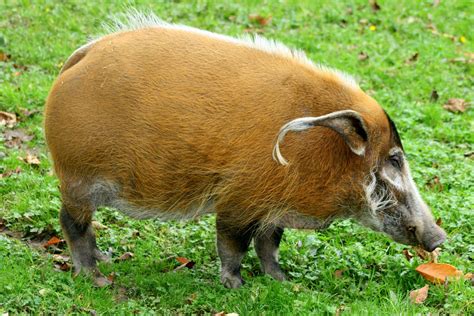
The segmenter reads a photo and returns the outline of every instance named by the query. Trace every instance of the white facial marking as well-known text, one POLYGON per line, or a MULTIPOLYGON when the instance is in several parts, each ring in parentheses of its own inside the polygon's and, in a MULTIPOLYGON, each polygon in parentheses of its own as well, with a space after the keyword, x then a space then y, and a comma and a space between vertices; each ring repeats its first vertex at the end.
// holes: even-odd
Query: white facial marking
POLYGON ((409 171, 408 166, 404 157, 403 151, 398 147, 393 147, 389 152, 390 156, 397 154, 401 157, 402 161, 402 166, 401 171, 392 166, 388 164, 384 165, 381 170, 380 174, 382 178, 394 187, 401 192, 407 192, 407 180, 409 176, 409 171))
POLYGON ((367 203, 368 201, 369 208, 372 214, 375 215, 380 211, 391 207, 397 204, 397 202, 390 191, 383 188, 377 188, 377 182, 376 177, 374 172, 370 172, 370 179, 368 183, 364 187, 367 203))

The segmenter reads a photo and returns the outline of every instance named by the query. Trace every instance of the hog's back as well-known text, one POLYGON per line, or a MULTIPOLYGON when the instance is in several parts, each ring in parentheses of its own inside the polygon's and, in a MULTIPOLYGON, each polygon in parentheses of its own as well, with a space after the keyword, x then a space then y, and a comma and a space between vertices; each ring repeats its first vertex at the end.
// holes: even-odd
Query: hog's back
POLYGON ((120 188, 120 195, 127 200, 143 206, 155 205, 171 209, 175 203, 189 204, 223 181, 238 177, 238 172, 252 165, 251 169, 258 170, 260 165, 271 163, 271 149, 279 126, 294 115, 291 110, 293 89, 291 85, 294 63, 290 60, 269 55, 253 49, 200 35, 180 31, 155 28, 120 33, 107 36, 89 45, 81 59, 64 70, 55 83, 47 101, 45 124, 47 142, 52 155, 57 173, 62 182, 75 181, 109 181, 120 188))

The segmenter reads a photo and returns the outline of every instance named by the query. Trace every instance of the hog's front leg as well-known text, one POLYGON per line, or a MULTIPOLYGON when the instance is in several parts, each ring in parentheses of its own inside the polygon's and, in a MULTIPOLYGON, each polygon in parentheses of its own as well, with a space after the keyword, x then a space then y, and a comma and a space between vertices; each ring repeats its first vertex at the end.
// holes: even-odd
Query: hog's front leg
POLYGON ((252 238, 253 230, 248 228, 249 227, 243 228, 235 227, 230 220, 221 218, 218 213, 216 222, 217 234, 217 248, 221 263, 221 281, 224 286, 228 288, 237 288, 243 285, 244 282, 240 274, 241 262, 249 247, 252 238))
POLYGON ((263 272, 270 275, 275 279, 281 281, 286 280, 286 276, 279 266, 278 259, 279 245, 282 238, 284 232, 283 228, 277 227, 273 227, 261 232, 256 234, 254 238, 254 243, 256 252, 260 260, 261 266, 263 272))

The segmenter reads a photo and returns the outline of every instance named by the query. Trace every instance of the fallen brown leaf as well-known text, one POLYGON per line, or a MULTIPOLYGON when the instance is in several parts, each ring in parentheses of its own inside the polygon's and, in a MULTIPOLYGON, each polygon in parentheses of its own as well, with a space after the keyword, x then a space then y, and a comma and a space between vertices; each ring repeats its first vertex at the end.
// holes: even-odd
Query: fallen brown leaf
POLYGON ((422 275, 425 279, 433 283, 437 284, 441 284, 445 282, 448 277, 458 278, 463 276, 463 272, 457 269, 453 266, 448 264, 438 263, 426 263, 422 264, 416 268, 416 271, 422 275))
POLYGON ((456 57, 455 58, 445 59, 441 60, 444 62, 449 61, 447 62, 454 63, 461 63, 470 64, 474 63, 474 58, 456 57))
POLYGON ((71 270, 72 269, 72 265, 70 263, 64 262, 66 263, 57 263, 54 265, 56 269, 66 272, 71 270))
POLYGON ((197 293, 193 293, 188 297, 186 299, 186 304, 190 304, 189 305, 193 303, 196 299, 197 297, 197 293))
POLYGON ((184 257, 176 257, 176 260, 183 265, 189 268, 193 268, 193 267, 195 264, 195 262, 188 259, 184 257))
POLYGON ((432 90, 430 97, 430 100, 433 101, 437 101, 439 99, 439 95, 437 91, 438 90, 432 90))
POLYGON ((111 282, 113 283, 116 275, 115 272, 111 272, 106 278, 111 282))
POLYGON ((428 295, 429 286, 428 284, 423 287, 419 289, 411 291, 410 294, 410 299, 412 303, 417 304, 421 304, 427 299, 428 295))
POLYGON ((11 113, 3 111, 0 111, 0 126, 5 126, 8 128, 12 128, 17 122, 17 118, 15 113, 11 113))
POLYGON ((431 32, 431 33, 435 35, 440 36, 447 38, 451 39, 450 40, 455 42, 459 40, 458 39, 456 36, 446 33, 439 32, 437 28, 434 24, 430 23, 427 26, 427 27, 431 32))
POLYGON ((46 248, 50 246, 59 244, 60 243, 65 241, 55 236, 54 236, 52 237, 44 244, 43 245, 44 248, 46 248))
POLYGON ((70 262, 70 257, 65 255, 59 254, 54 254, 52 257, 53 262, 58 263, 65 263, 70 262))
POLYGON ((440 179, 438 176, 434 176, 433 178, 428 181, 426 185, 430 188, 430 189, 435 190, 439 192, 443 191, 444 187, 440 180, 440 179))
POLYGON ((404 249, 402 252, 404 256, 405 256, 408 261, 409 261, 413 258, 413 254, 411 254, 411 253, 408 249, 404 249))
POLYGON ((414 246, 416 247, 412 247, 415 252, 417 256, 423 260, 425 260, 429 257, 429 253, 423 249, 419 246, 414 246))
POLYGON ((92 221, 91 223, 93 228, 96 230, 104 230, 108 228, 108 227, 104 225, 97 221, 92 221))
POLYGON ((28 70, 28 66, 26 66, 14 63, 13 66, 16 69, 24 71, 28 70))
POLYGON ((429 260, 429 262, 437 263, 440 252, 440 248, 437 248, 432 252, 425 251, 421 246, 415 246, 411 248, 414 250, 415 250, 416 255, 423 260, 429 260))
POLYGON ((456 98, 451 98, 453 99, 449 99, 445 105, 443 105, 443 108, 451 112, 456 113, 461 112, 461 113, 466 111, 469 105, 464 99, 456 98))
POLYGON ((9 60, 11 56, 7 54, 4 52, 0 51, 0 61, 5 62, 9 60))
POLYGON ((404 62, 407 64, 412 64, 416 62, 418 60, 419 54, 417 51, 415 54, 414 54, 404 62))
POLYGON ((34 136, 26 134, 24 130, 20 129, 15 129, 17 130, 7 130, 4 132, 5 146, 8 148, 20 148, 23 142, 27 142, 33 140, 34 136))
POLYGON ((25 160, 23 161, 30 165, 40 165, 40 161, 38 157, 32 153, 31 152, 27 152, 26 157, 22 160, 25 160))
POLYGON ((335 270, 334 274, 335 278, 342 278, 344 270, 335 270))
POLYGON ((36 109, 31 110, 25 109, 21 109, 21 114, 25 117, 29 117, 36 114, 41 112, 40 110, 36 109))
POLYGON ((381 8, 379 4, 378 4, 376 0, 369 0, 369 3, 371 7, 372 11, 376 12, 380 10, 381 8))
POLYGON ((367 53, 361 51, 358 55, 358 60, 360 61, 364 61, 368 59, 369 57, 367 53))
POLYGON ((471 159, 474 158, 474 151, 470 151, 472 152, 468 152, 464 153, 464 157, 471 158, 471 159))
POLYGON ((346 306, 345 305, 341 305, 336 309, 335 316, 337 316, 341 315, 341 314, 346 308, 346 306))
POLYGON ((125 261, 130 259, 134 257, 134 254, 130 252, 125 252, 125 253, 121 255, 118 259, 118 260, 123 261, 125 261))
POLYGON ((9 170, 4 173, 0 174, 0 179, 9 177, 14 174, 18 174, 21 173, 22 170, 21 167, 17 167, 17 168, 13 170, 9 170))
POLYGON ((264 26, 268 25, 271 21, 272 20, 272 16, 264 17, 258 14, 253 13, 248 16, 249 21, 258 23, 259 25, 264 26))
POLYGON ((443 222, 442 223, 442 219, 440 216, 436 221, 436 225, 440 227, 441 227, 443 222))

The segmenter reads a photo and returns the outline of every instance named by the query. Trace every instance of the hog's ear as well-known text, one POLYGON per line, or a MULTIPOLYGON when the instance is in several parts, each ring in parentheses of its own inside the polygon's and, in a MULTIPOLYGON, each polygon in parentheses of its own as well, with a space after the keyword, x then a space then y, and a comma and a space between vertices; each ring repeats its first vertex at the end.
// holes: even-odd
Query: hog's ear
POLYGON ((282 155, 280 151, 280 144, 282 143, 285 136, 289 131, 298 132, 303 131, 316 126, 322 126, 330 128, 337 132, 341 136, 352 151, 359 156, 364 156, 368 138, 367 129, 363 119, 358 112, 351 110, 343 110, 317 117, 304 117, 295 119, 282 126, 278 134, 277 141, 273 150, 273 159, 283 165, 287 165, 289 163, 282 155))

